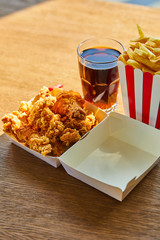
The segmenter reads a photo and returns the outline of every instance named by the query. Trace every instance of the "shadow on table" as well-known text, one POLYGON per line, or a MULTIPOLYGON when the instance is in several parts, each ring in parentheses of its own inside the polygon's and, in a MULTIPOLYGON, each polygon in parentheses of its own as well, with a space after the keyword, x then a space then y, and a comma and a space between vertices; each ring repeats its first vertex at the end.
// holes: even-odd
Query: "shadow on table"
POLYGON ((9 0, 0 0, 0 17, 4 17, 4 16, 8 15, 17 11, 19 11, 25 8, 27 8, 40 3, 48 0, 11 0, 13 1, 9 0))

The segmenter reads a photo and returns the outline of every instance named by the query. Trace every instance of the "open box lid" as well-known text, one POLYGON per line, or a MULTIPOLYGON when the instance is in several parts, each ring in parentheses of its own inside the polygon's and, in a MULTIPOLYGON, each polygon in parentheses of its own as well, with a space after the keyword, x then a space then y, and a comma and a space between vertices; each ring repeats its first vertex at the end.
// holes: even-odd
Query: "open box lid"
POLYGON ((126 116, 113 112, 93 130, 86 135, 69 150, 63 154, 60 158, 61 163, 68 173, 74 177, 121 201, 127 196, 127 195, 140 181, 157 163, 160 155, 160 149, 159 145, 160 135, 160 131, 154 128, 126 116))

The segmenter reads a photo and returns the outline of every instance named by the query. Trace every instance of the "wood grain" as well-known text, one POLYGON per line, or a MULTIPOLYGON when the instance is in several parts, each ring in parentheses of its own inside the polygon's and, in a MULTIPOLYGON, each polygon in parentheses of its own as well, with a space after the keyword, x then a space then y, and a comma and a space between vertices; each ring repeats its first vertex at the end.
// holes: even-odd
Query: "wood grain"
MULTIPOLYGON (((92 36, 109 37, 120 40, 127 49, 130 38, 131 39, 137 36, 136 22, 138 22, 143 28, 145 32, 155 36, 159 36, 158 20, 159 18, 159 9, 155 9, 144 7, 90 0, 84 0, 80 1, 72 0, 56 0, 45 2, 0 19, 0 69, 1 75, 0 82, 1 86, 0 93, 1 100, 0 111, 0 117, 6 113, 16 109, 21 100, 28 100, 34 96, 43 85, 49 86, 59 83, 63 83, 66 89, 73 89, 81 92, 81 87, 79 77, 76 50, 79 43, 85 39, 92 36)), ((123 111, 122 105, 119 103, 119 110, 123 111)), ((0 130, 2 133, 2 123, 0 123, 0 130)))
MULTIPOLYGON (((3 133, 0 137, 0 240, 25 239, 40 239, 78 240, 121 239, 126 240, 131 239, 160 240, 160 165, 156 166, 138 185, 123 202, 119 202, 68 175, 62 167, 56 169, 14 145, 13 146, 3 133)), ((1 74, 0 81, 0 116, 17 108, 21 100, 28 100, 36 94, 43 85, 50 86, 61 82, 66 89, 71 89, 81 92, 76 52, 77 45, 83 40, 92 36, 110 37, 120 40, 126 48, 130 39, 137 36, 136 23, 140 24, 146 33, 159 37, 159 18, 160 10, 137 6, 91 0, 55 0, 42 3, 0 19, 0 70, 1 74)), ((119 102, 118 111, 124 112, 120 98, 119 102)))
POLYGON ((160 219, 159 214, 160 199, 159 194, 160 189, 159 184, 160 177, 159 173, 160 169, 159 165, 155 167, 152 171, 132 192, 122 203, 115 200, 100 192, 77 180, 68 175, 61 166, 57 170, 9 142, 3 134, 0 140, 1 157, 0 166, 0 202, 1 200, 0 209, 0 239, 13 239, 18 237, 18 239, 107 239, 130 239, 146 239, 158 239, 160 219))

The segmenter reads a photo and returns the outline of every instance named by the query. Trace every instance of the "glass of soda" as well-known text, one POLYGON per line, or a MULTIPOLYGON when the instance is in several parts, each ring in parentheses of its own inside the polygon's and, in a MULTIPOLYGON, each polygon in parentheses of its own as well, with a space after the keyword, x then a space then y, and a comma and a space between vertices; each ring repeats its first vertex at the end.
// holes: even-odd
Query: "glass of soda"
POLYGON ((94 104, 104 110, 108 113, 115 110, 117 106, 117 100, 119 85, 119 78, 117 62, 119 55, 124 52, 124 48, 122 44, 118 41, 113 39, 105 38, 104 39, 98 38, 91 38, 93 39, 88 39, 79 44, 77 49, 79 68, 80 76, 82 85, 82 89, 85 100, 86 100, 94 104))

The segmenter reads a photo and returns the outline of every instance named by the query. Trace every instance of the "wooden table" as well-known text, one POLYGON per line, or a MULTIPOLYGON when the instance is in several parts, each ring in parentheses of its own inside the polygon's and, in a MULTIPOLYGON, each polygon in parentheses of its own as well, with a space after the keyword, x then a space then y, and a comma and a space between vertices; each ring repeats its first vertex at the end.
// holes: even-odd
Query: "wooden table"
MULTIPOLYGON (((119 202, 87 185, 69 176, 62 167, 56 169, 21 149, 10 143, 2 132, 2 124, 1 122, 0 151, 0 240, 25 239, 58 239, 62 240, 79 239, 92 240, 111 239, 155 239, 160 239, 160 166, 158 164, 129 195, 123 202, 119 202)), ((137 36, 136 23, 139 23, 147 34, 160 37, 159 28, 159 20, 160 10, 137 6, 91 0, 58 0, 54 1, 47 1, 0 19, 0 101, 0 117, 17 108, 21 100, 28 100, 36 94, 43 85, 49 86, 59 83, 63 83, 65 89, 71 89, 81 92, 76 53, 76 47, 83 40, 92 36, 111 37, 119 40, 127 48, 130 39, 137 36)), ((118 112, 124 112, 120 97, 118 108, 118 112)))

